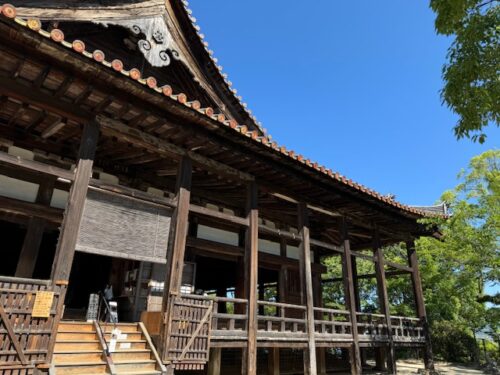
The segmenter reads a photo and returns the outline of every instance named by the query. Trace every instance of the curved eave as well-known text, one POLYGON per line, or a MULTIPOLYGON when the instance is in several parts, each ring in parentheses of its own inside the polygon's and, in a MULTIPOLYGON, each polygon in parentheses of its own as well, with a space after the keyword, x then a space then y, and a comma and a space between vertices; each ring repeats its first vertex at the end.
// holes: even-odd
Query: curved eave
MULTIPOLYGON (((194 123, 219 134, 226 135, 226 138, 244 145, 248 149, 264 151, 269 158, 292 167, 300 173, 311 177, 336 190, 340 190, 389 212, 398 214, 409 219, 416 220, 427 217, 443 217, 443 215, 433 213, 405 205, 351 180, 296 153, 292 150, 287 150, 285 146, 281 146, 255 131, 249 131, 247 126, 238 124, 233 120, 228 120, 223 116, 215 114, 211 108, 193 108, 189 99, 183 94, 174 94, 163 86, 158 86, 155 77, 139 78, 133 76, 139 69, 132 67, 124 67, 121 61, 106 61, 103 54, 99 59, 96 51, 90 52, 85 50, 85 45, 82 50, 81 42, 76 40, 69 42, 64 39, 64 34, 59 30, 55 29, 50 32, 42 29, 40 22, 35 19, 26 20, 16 16, 15 7, 5 4, 0 6, 0 21, 5 22, 12 28, 16 24, 21 26, 21 30, 31 34, 31 38, 37 36, 41 41, 45 40, 49 43, 51 48, 64 48, 81 63, 97 64, 121 80, 120 87, 136 91, 139 85, 148 101, 165 109, 163 100, 168 100, 174 114, 190 119, 194 123)), ((63 63, 69 63, 66 59, 63 63)))

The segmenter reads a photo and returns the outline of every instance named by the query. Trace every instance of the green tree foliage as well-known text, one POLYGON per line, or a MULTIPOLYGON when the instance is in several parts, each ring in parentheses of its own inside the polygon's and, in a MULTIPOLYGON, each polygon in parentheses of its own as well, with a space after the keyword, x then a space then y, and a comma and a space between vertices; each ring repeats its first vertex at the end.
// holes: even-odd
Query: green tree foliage
POLYGON ((440 34, 455 37, 448 51, 448 60, 443 69, 443 76, 445 83, 442 93, 442 100, 460 117, 454 129, 457 138, 467 137, 480 142, 484 142, 486 136, 483 130, 487 125, 492 124, 500 125, 500 82, 499 78, 500 64, 500 2, 496 0, 430 0, 430 5, 437 15, 435 23, 436 30, 440 34))
MULTIPOLYGON (((441 240, 426 237, 418 240, 416 244, 428 317, 432 327, 436 356, 453 361, 469 361, 476 360, 479 353, 475 338, 479 332, 486 332, 496 340, 500 342, 500 308, 497 294, 487 295, 485 291, 487 285, 498 285, 500 276, 500 252, 499 247, 500 231, 500 150, 491 150, 473 158, 467 169, 459 174, 460 183, 453 189, 444 193, 442 198, 447 202, 451 216, 447 219, 436 218, 425 220, 430 225, 439 226, 442 236, 441 240)), ((387 278, 391 314, 410 316, 415 315, 415 310, 412 286, 409 276, 399 276, 387 278)), ((375 279, 360 281, 361 308, 365 313, 379 310, 375 279)), ((338 282, 324 286, 324 301, 333 308, 344 308, 343 291, 342 283, 338 282)), ((385 257, 389 260, 402 264, 406 263, 406 249, 403 243, 384 248, 385 257)), ((327 278, 341 278, 340 256, 333 256, 323 261, 328 269, 327 278)), ((358 274, 373 274, 373 263, 358 259, 358 274)))
POLYGON ((500 231, 500 150, 491 150, 473 158, 467 168, 459 174, 460 182, 455 189, 444 193, 442 199, 446 201, 450 209, 451 217, 446 220, 430 220, 431 224, 438 224, 443 235, 442 241, 430 238, 422 238, 417 243, 427 309, 430 321, 436 328, 436 336, 442 332, 442 321, 448 321, 448 328, 453 327, 475 337, 479 331, 489 330, 492 334, 499 331, 499 306, 494 304, 496 296, 485 295, 485 286, 490 285, 498 285, 500 276, 500 252, 499 247, 500 231))

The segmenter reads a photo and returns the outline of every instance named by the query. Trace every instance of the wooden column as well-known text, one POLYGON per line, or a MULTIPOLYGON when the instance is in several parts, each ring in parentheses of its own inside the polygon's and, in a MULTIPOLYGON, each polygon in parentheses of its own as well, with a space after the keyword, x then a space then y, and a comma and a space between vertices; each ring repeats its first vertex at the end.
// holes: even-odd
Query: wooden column
POLYGON ((280 373, 280 353, 279 348, 269 348, 268 351, 269 351, 268 356, 268 375, 279 375, 280 373))
POLYGON ((221 373, 221 348, 211 348, 210 351, 209 361, 208 365, 207 374, 210 375, 220 375, 221 373))
MULTIPOLYGON (((361 312, 361 299, 359 285, 358 273, 357 260, 357 256, 351 256, 352 276, 353 280, 354 294, 354 299, 357 312, 361 312)), ((359 347, 360 355, 360 359, 362 366, 366 364, 367 359, 366 354, 366 349, 359 347)))
POLYGON ((246 297, 248 301, 247 348, 244 352, 244 358, 242 372, 247 375, 256 375, 257 369, 257 296, 258 270, 258 211, 257 206, 258 194, 257 185, 253 182, 248 185, 247 200, 247 216, 249 220, 249 226, 246 232, 245 249, 245 281, 246 285, 245 290, 247 293, 246 297))
POLYGON ((305 304, 307 308, 306 312, 308 341, 308 348, 305 352, 304 370, 305 374, 316 375, 317 371, 315 336, 314 311, 314 306, 313 289, 311 269, 310 242, 310 234, 308 213, 306 204, 301 202, 298 206, 298 222, 299 232, 301 236, 301 240, 299 248, 299 263, 302 295, 302 304, 305 304))
POLYGON ((388 372, 391 374, 397 374, 396 364, 394 344, 392 334, 392 330, 390 308, 388 297, 384 263, 384 257, 383 250, 380 243, 379 231, 375 229, 373 235, 373 249, 376 260, 375 265, 375 271, 376 275, 378 296, 381 313, 385 316, 386 326, 387 324, 388 347, 386 352, 387 354, 387 362, 388 372))
POLYGON ((426 372, 435 372, 432 348, 430 337, 430 332, 426 314, 424 299, 416 251, 414 242, 413 240, 406 243, 408 259, 408 263, 412 270, 411 275, 413 289, 417 314, 418 317, 421 321, 423 328, 426 341, 424 356, 424 361, 426 372))
MULTIPOLYGON (((188 224, 192 170, 192 161, 187 157, 183 157, 180 162, 176 182, 176 200, 177 204, 172 216, 170 227, 168 248, 167 251, 167 270, 166 274, 162 308, 164 320, 160 334, 162 359, 165 359, 167 353, 169 329, 169 323, 171 319, 170 302, 170 297, 179 295, 181 286, 187 233, 189 222, 188 224)), ((173 368, 168 365, 167 370, 168 373, 173 373, 173 368)))
MULTIPOLYGON (((29 220, 26 234, 16 270, 15 277, 28 278, 32 278, 39 252, 40 245, 42 241, 45 227, 45 220, 37 217, 33 217, 29 220)), ((44 176, 44 180, 40 183, 36 199, 36 203, 49 207, 51 202, 55 181, 54 177, 44 176)))
POLYGON ((99 127, 97 123, 93 121, 84 125, 75 173, 75 177, 70 189, 68 199, 64 216, 60 231, 52 272, 52 278, 56 284, 60 283, 65 284, 69 279, 81 222, 86 197, 88 189, 89 182, 92 175, 92 167, 99 134, 99 127))
POLYGON ((362 373, 362 367, 361 363, 359 342, 357 322, 356 308, 354 294, 354 287, 351 262, 352 258, 350 246, 350 241, 348 235, 348 227, 345 218, 342 218, 340 228, 344 253, 342 256, 342 267, 346 307, 350 313, 350 321, 352 325, 352 330, 353 344, 349 352, 351 367, 351 375, 358 375, 362 373))

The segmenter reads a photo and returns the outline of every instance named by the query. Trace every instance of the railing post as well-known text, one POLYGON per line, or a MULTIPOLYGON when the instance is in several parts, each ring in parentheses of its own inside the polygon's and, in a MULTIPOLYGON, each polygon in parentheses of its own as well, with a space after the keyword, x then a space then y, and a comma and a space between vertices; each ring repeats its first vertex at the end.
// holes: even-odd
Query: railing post
POLYGON ((351 366, 351 375, 358 375, 362 373, 362 368, 360 354, 356 309, 354 295, 354 288, 352 272, 351 258, 350 241, 348 235, 348 229, 346 219, 342 218, 340 227, 341 237, 343 242, 342 267, 346 307, 350 312, 351 330, 353 341, 352 349, 349 351, 351 366))
POLYGON ((373 249, 375 257, 375 266, 378 296, 381 313, 385 316, 387 334, 388 338, 387 359, 388 370, 390 374, 397 374, 394 344, 392 334, 392 330, 390 310, 387 289, 387 284, 385 275, 384 258, 383 250, 380 243, 379 231, 376 228, 373 233, 373 249))
POLYGON ((411 275, 413 289, 418 318, 419 318, 423 328, 423 333, 426 341, 424 353, 424 359, 425 369, 427 373, 435 371, 432 348, 430 336, 430 332, 426 314, 424 299, 416 251, 414 241, 412 240, 406 243, 408 260, 408 263, 412 270, 411 275))
POLYGON ((306 328, 308 336, 308 349, 305 353, 304 369, 305 374, 316 375, 317 373, 316 354, 315 335, 314 308, 313 289, 311 269, 310 242, 310 234, 308 213, 306 204, 301 202, 298 206, 298 221, 299 231, 301 235, 301 239, 299 251, 299 259, 300 275, 302 291, 302 304, 306 304, 307 308, 305 317, 307 320, 306 328))
POLYGON ((245 245, 245 281, 246 285, 245 290, 247 294, 245 297, 248 301, 247 312, 248 316, 247 327, 247 346, 242 368, 242 373, 248 375, 255 375, 257 370, 257 330, 258 326, 257 317, 258 310, 257 301, 258 265, 258 211, 257 207, 258 201, 258 190, 255 181, 248 184, 247 197, 247 216, 249 220, 249 225, 246 232, 245 245))
MULTIPOLYGON (((165 282, 163 298, 162 313, 163 321, 161 325, 160 337, 161 343, 161 352, 162 360, 165 361, 167 356, 169 342, 170 324, 172 318, 171 303, 171 298, 179 294, 182 278, 186 240, 188 229, 188 222, 191 186, 192 174, 192 161, 187 157, 183 157, 180 162, 177 176, 176 189, 176 197, 177 205, 172 216, 170 227, 168 248, 167 251, 167 270, 165 278, 165 282)), ((170 365, 167 368, 167 373, 172 374, 174 366, 170 365)))

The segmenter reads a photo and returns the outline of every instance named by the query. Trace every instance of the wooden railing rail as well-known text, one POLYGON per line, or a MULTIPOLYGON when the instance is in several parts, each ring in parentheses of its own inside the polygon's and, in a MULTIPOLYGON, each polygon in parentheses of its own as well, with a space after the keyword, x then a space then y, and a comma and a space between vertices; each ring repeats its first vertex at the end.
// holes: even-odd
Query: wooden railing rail
POLYGON ((301 305, 294 305, 290 304, 266 301, 257 301, 258 306, 264 308, 264 312, 266 307, 270 310, 267 314, 261 315, 263 314, 258 315, 258 327, 259 331, 271 332, 302 334, 306 334, 306 307, 301 305))
POLYGON ((395 341, 425 341, 425 335, 422 322, 419 318, 396 316, 391 316, 392 334, 395 341))
POLYGON ((248 301, 245 299, 222 297, 208 297, 213 300, 212 331, 246 331, 247 327, 248 313, 248 301))
POLYGON ((349 311, 345 310, 334 309, 314 307, 315 317, 315 333, 323 335, 351 335, 352 331, 352 325, 350 321, 350 315, 349 311))
POLYGON ((385 315, 372 313, 368 313, 356 312, 357 320, 357 326, 359 335, 365 335, 374 337, 387 336, 387 325, 385 315))

